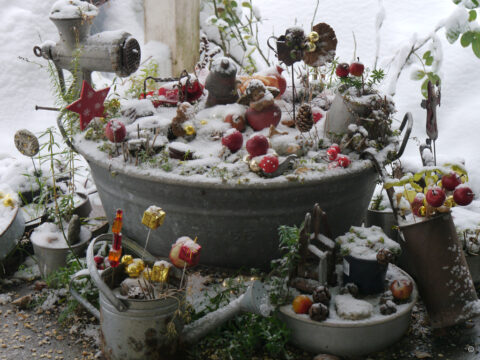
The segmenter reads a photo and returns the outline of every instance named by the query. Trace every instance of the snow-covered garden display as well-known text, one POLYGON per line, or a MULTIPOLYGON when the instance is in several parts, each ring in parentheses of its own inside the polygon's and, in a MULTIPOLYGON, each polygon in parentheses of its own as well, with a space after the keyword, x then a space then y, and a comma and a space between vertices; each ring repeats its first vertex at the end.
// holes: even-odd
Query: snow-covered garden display
MULTIPOLYGON (((354 48, 351 62, 336 56, 337 43, 346 41, 330 25, 316 20, 318 1, 309 25, 276 28, 266 43, 276 56, 274 62, 259 41, 257 26, 262 17, 253 2, 202 0, 201 15, 200 59, 195 67, 175 74, 158 70, 177 56, 165 51, 150 57, 152 46, 143 46, 143 38, 120 30, 90 34, 91 24, 105 16, 104 9, 80 0, 58 0, 49 11, 61 38, 58 42, 48 40, 34 47, 34 54, 47 60, 58 107, 39 106, 35 109, 58 111, 57 123, 61 137, 51 127, 38 138, 26 128, 14 135, 17 149, 32 160, 33 168, 13 163, 10 170, 21 169, 27 175, 21 182, 11 178, 29 216, 27 236, 18 244, 33 248, 46 284, 70 285, 71 295, 99 320, 103 353, 113 358, 152 359, 165 350, 183 358, 254 358, 259 354, 291 359, 288 341, 294 344, 294 359, 302 350, 353 357, 378 351, 399 340, 425 302, 431 327, 438 328, 460 323, 480 312, 470 273, 462 249, 472 257, 480 253, 478 221, 462 218, 462 206, 475 211, 474 192, 477 183, 468 183, 465 164, 460 160, 437 163, 437 137, 436 108, 440 103, 442 50, 436 32, 444 27, 450 42, 460 39, 462 47, 470 46, 479 58, 475 3, 458 1, 458 11, 443 21, 424 39, 415 37, 388 62, 379 60, 380 33, 386 16, 381 0, 376 20, 376 57, 369 68, 357 58, 367 59, 353 34, 354 48), (422 81, 423 106, 427 111, 427 142, 419 143, 423 168, 412 168, 401 159, 414 124, 409 111, 399 127, 394 99, 399 74, 414 63, 422 66, 414 69, 414 78, 422 81), (81 223, 95 221, 93 214, 75 215, 72 208, 93 194, 75 195, 90 182, 110 221, 112 233, 91 241, 86 261, 81 258, 91 235, 81 223), (84 157, 91 168, 80 186, 75 152, 84 157), (370 199, 380 174, 383 194, 370 199), (299 228, 295 227, 313 203, 318 203, 299 228), (221 326, 223 330, 194 345, 202 337, 221 326), (228 279, 226 274, 241 268, 241 275, 228 279), (275 316, 269 316, 271 308, 267 298, 278 308, 275 316), (200 263, 196 274, 186 270, 200 263), (424 301, 415 307, 419 293, 424 301), (463 245, 454 237, 459 232, 463 245), (57 145, 62 136, 65 147, 57 145)), ((4 239, 16 206, 8 192, 0 193, 0 242, 4 239)), ((15 301, 26 307, 39 296, 15 301)), ((66 309, 71 312, 78 304, 69 297, 66 309)))
MULTIPOLYGON (((298 222, 314 200, 320 202, 332 217, 332 228, 335 235, 345 232, 351 224, 360 225, 365 207, 373 190, 374 173, 371 162, 361 158, 361 153, 367 149, 378 156, 380 163, 395 157, 397 138, 391 127, 394 106, 392 100, 378 94, 374 87, 383 77, 382 71, 373 71, 370 76, 358 61, 349 68, 350 76, 337 77, 331 73, 328 83, 321 81, 318 74, 302 73, 301 82, 295 81, 293 63, 301 61, 316 68, 335 69, 337 65, 333 63, 337 41, 334 30, 327 24, 319 23, 309 33, 298 27, 287 29, 283 40, 276 40, 279 61, 295 53, 291 69, 292 80, 289 89, 279 64, 250 75, 231 59, 223 56, 204 38, 202 55, 194 73, 183 72, 178 79, 152 78, 163 85, 155 87, 145 77, 143 91, 132 98, 120 99, 115 95, 105 102, 109 88, 95 90, 85 81, 76 80, 75 87, 81 88, 80 99, 65 105, 66 109, 80 114, 80 125, 71 112, 59 118, 60 128, 68 143, 88 161, 107 216, 111 216, 118 207, 131 215, 141 213, 154 199, 173 217, 173 221, 153 234, 148 248, 153 254, 166 256, 170 248, 166 239, 173 238, 181 225, 185 234, 199 235, 206 249, 221 249, 222 254, 207 251, 202 263, 229 267, 252 266, 266 267, 277 251, 276 229, 279 225, 298 222), (347 93, 376 96, 363 100, 366 110, 343 129, 327 130, 325 122, 338 85, 347 93), (255 244, 257 238, 265 239, 259 248, 255 244), (259 207, 255 216, 252 205, 255 201, 259 207), (288 56, 278 50, 281 43, 288 56), (283 209, 282 214, 278 214, 279 204, 283 209), (130 196, 118 196, 125 191, 130 196), (287 206, 291 202, 296 203, 295 207, 287 206), (231 246, 219 246, 228 242, 231 246)), ((52 53, 66 51, 62 44, 48 41, 37 48, 41 55, 54 61, 60 69, 68 65, 51 57, 52 53)), ((124 233, 142 244, 144 231, 133 216, 126 216, 124 233)), ((102 47, 114 47, 116 43, 102 33, 79 39, 86 47, 102 38, 102 47)), ((77 60, 80 67, 95 68, 79 54, 77 60)), ((73 18, 71 26, 78 26, 73 18)))

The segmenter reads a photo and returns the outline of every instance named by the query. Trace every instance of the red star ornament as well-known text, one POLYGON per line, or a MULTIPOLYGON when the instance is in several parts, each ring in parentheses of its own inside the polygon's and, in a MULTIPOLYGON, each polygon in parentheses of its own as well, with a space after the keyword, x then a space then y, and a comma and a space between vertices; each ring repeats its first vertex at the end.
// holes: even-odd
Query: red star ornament
POLYGON ((92 88, 90 84, 84 80, 82 84, 81 94, 79 99, 67 106, 66 109, 77 113, 80 115, 80 129, 83 131, 94 117, 102 117, 104 114, 104 102, 106 98, 110 88, 109 87, 101 90, 96 91, 92 88))

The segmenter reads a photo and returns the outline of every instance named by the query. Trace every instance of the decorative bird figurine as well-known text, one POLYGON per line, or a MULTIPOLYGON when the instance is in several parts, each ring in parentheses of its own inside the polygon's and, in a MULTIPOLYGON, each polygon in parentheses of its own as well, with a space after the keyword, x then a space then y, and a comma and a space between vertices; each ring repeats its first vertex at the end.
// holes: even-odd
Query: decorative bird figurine
POLYGON ((277 65, 256 73, 250 76, 238 76, 237 78, 240 82, 238 88, 241 93, 245 94, 247 88, 250 82, 255 79, 263 82, 265 86, 276 87, 280 92, 277 97, 278 98, 285 92, 286 88, 286 81, 285 76, 281 75, 284 70, 281 66, 277 65))

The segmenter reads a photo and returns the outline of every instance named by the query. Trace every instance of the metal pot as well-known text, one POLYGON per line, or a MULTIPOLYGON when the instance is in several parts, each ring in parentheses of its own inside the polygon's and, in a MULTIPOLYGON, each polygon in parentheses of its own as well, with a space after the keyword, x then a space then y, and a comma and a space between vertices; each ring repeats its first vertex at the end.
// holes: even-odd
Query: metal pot
POLYGON ((32 241, 32 245, 34 250, 35 257, 37 261, 39 268, 41 274, 43 278, 47 278, 50 274, 62 267, 65 267, 67 264, 67 256, 71 248, 74 253, 78 256, 82 254, 86 247, 91 237, 86 237, 84 240, 70 247, 57 248, 47 247, 43 246, 32 241))
POLYGON ((359 118, 368 115, 370 108, 369 104, 356 102, 354 97, 348 97, 337 93, 335 96, 330 108, 327 114, 324 127, 325 134, 334 141, 338 142, 342 135, 346 133, 350 124, 356 124, 359 118))
MULTIPOLYGON (((314 353, 328 353, 344 357, 356 357, 381 350, 399 341, 410 325, 411 317, 411 311, 417 300, 417 291, 415 285, 411 297, 411 302, 400 308, 397 313, 386 316, 381 316, 357 321, 328 319, 322 322, 313 321, 307 316, 294 313, 290 304, 280 307, 278 315, 291 331, 291 339, 292 343, 304 350, 314 353)), ((396 268, 407 278, 411 279, 407 274, 396 268)))
POLYGON ((375 260, 364 259, 349 255, 346 255, 343 260, 343 283, 346 284, 351 282, 358 286, 359 292, 365 295, 376 294, 384 291, 385 287, 385 278, 388 266, 388 264, 382 264, 375 260))
POLYGON ((144 246, 148 229, 140 223, 143 212, 152 204, 160 206, 167 212, 167 218, 164 225, 151 233, 147 251, 156 256, 168 257, 172 242, 183 234, 192 237, 198 236, 203 248, 201 263, 208 265, 232 268, 253 267, 268 269, 271 260, 278 257, 278 226, 283 225, 298 225, 316 202, 328 215, 333 237, 344 234, 352 225, 360 225, 372 195, 377 177, 370 162, 365 162, 363 167, 343 172, 336 172, 333 176, 301 182, 281 182, 267 179, 258 184, 244 184, 195 182, 186 177, 155 176, 131 172, 112 164, 106 159, 99 160, 89 155, 80 145, 77 149, 87 160, 105 211, 111 224, 116 209, 120 208, 124 210, 123 234, 144 246))
POLYGON ((473 315, 467 310, 470 303, 478 299, 464 254, 462 246, 457 237, 455 226, 450 213, 446 213, 424 221, 400 226, 405 239, 401 244, 403 249, 412 260, 420 294, 426 306, 433 328, 445 327, 461 323, 473 315))

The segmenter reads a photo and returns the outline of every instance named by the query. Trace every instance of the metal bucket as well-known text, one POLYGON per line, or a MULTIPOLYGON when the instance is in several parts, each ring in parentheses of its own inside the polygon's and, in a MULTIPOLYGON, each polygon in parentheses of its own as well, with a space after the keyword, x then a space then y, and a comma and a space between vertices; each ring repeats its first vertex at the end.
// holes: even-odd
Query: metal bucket
MULTIPOLYGON (((39 267, 40 272, 43 278, 47 278, 50 274, 62 267, 65 267, 67 264, 67 256, 70 251, 70 247, 58 248, 45 247, 32 242, 33 247, 35 256, 39 267)), ((86 248, 89 238, 86 238, 84 241, 71 246, 71 248, 76 255, 80 256, 86 248)))
POLYGON ((406 241, 401 243, 403 249, 412 260, 413 270, 416 276, 420 294, 426 306, 431 321, 432 327, 437 328, 445 327, 464 322, 473 315, 468 310, 468 305, 478 299, 461 244, 458 240, 455 227, 450 213, 430 219, 416 223, 399 226, 406 241))
POLYGON ((346 255, 343 260, 343 284, 353 283, 357 286, 360 293, 366 295, 376 294, 385 291, 385 277, 387 272, 388 264, 383 264, 376 260, 358 258, 350 255, 346 255))
POLYGON ((360 225, 374 189, 377 176, 371 163, 365 162, 365 166, 359 169, 336 173, 332 176, 303 182, 281 182, 266 179, 263 184, 216 184, 195 182, 184 177, 175 178, 132 173, 112 164, 106 159, 100 161, 91 157, 80 146, 76 149, 87 159, 104 208, 110 223, 117 207, 124 210, 123 234, 144 246, 148 230, 141 222, 143 212, 152 204, 162 207, 167 212, 167 220, 162 226, 151 233, 147 250, 153 255, 167 257, 170 251, 172 242, 181 235, 197 236, 204 249, 200 262, 207 265, 232 268, 253 267, 268 269, 271 260, 278 257, 278 226, 283 225, 297 225, 303 221, 305 214, 317 202, 327 214, 334 238, 344 233, 353 225, 360 225))
MULTIPOLYGON (((101 332, 101 343, 103 353, 108 360, 149 360, 174 359, 177 341, 169 339, 167 328, 170 322, 174 325, 176 333, 180 335, 183 328, 183 322, 180 316, 174 313, 185 303, 185 291, 180 291, 173 296, 152 300, 126 299, 111 289, 104 281, 110 280, 117 275, 114 268, 109 268, 100 275, 94 261, 94 247, 97 241, 111 241, 112 234, 104 234, 94 239, 90 244, 87 250, 87 264, 90 276, 99 290, 100 312, 77 293, 70 282, 70 293, 96 317, 100 320, 101 332)), ((156 259, 135 244, 125 239, 121 245, 131 253, 151 262, 156 259)))

